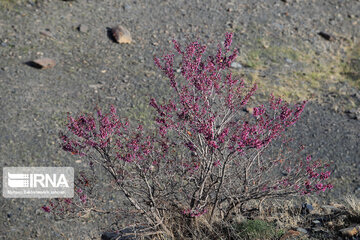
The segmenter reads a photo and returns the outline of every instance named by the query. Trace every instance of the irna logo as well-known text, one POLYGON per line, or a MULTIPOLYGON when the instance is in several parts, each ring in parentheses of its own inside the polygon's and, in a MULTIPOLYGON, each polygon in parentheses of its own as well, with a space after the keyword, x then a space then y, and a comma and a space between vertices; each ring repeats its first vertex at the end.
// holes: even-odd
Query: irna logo
POLYGON ((39 187, 48 188, 49 186, 58 188, 59 187, 69 187, 69 185, 64 174, 51 174, 53 175, 47 174, 14 174, 8 173, 8 186, 14 188, 23 187, 27 187, 34 188, 39 187))
POLYGON ((72 198, 74 194, 74 169, 71 167, 3 167, 3 196, 6 198, 72 198))

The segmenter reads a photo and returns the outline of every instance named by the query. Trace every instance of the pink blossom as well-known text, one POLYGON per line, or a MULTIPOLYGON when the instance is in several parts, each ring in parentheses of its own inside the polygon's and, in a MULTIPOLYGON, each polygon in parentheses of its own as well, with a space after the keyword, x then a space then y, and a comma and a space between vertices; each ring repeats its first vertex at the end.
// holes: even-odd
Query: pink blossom
POLYGON ((49 213, 51 211, 50 207, 46 206, 43 206, 42 208, 44 211, 49 213))

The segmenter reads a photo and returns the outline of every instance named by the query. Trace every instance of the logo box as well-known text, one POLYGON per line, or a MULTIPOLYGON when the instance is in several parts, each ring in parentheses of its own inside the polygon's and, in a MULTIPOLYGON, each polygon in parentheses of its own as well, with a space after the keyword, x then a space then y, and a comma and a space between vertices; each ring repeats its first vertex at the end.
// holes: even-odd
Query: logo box
POLYGON ((71 167, 3 167, 3 197, 8 198, 72 198, 74 195, 74 169, 71 167))

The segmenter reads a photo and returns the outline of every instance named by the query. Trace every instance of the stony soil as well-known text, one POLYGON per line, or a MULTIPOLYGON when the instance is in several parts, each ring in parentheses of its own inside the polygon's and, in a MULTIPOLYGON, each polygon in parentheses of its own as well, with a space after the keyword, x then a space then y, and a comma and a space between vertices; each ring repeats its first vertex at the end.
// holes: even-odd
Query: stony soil
MULTIPOLYGON (((106 106, 113 104, 118 107, 125 116, 150 124, 151 114, 148 108, 148 97, 169 96, 167 83, 154 66, 152 59, 155 54, 159 55, 170 50, 173 37, 183 43, 195 39, 209 43, 211 52, 222 39, 226 31, 234 32, 234 45, 240 49, 237 68, 233 68, 234 73, 245 77, 251 82, 258 82, 260 88, 257 100, 261 101, 270 92, 283 96, 290 101, 311 99, 302 118, 291 132, 295 139, 308 147, 308 152, 315 157, 331 161, 334 170, 333 183, 335 187, 332 192, 318 197, 323 202, 341 202, 343 196, 350 194, 360 196, 360 0, 339 1, 335 0, 274 0, 184 1, 157 0, 147 1, 91 1, 83 0, 71 1, 29 0, 20 1, 0 0, 0 132, 0 166, 72 166, 78 171, 85 166, 84 162, 63 153, 58 147, 57 136, 66 119, 66 112, 92 111, 95 105, 106 106), (132 34, 134 42, 130 44, 117 44, 108 37, 108 29, 118 24, 126 26, 132 34), (26 63, 40 57, 53 58, 57 63, 55 67, 43 70, 37 69, 26 63), (329 34, 330 38, 319 36, 319 32, 329 34)), ((0 238, 9 239, 97 239, 111 221, 111 217, 76 220, 68 222, 56 221, 39 209, 46 201, 34 199, 7 199, 0 197, 0 238)), ((111 196, 110 203, 119 203, 115 196, 111 196)))

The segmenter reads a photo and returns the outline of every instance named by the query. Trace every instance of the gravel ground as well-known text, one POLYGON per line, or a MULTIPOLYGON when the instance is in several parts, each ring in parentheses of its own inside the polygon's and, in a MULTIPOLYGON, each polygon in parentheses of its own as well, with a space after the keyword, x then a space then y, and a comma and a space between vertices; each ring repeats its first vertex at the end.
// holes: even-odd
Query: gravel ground
MULTIPOLYGON (((66 112, 92 111, 95 105, 106 106, 113 104, 119 108, 123 115, 149 124, 150 113, 147 107, 149 97, 169 96, 166 81, 155 67, 152 60, 155 54, 159 55, 170 50, 173 37, 183 43, 196 38, 209 44, 211 52, 227 31, 234 32, 234 45, 240 49, 239 66, 232 71, 260 84, 259 99, 272 91, 292 101, 306 98, 311 100, 302 118, 290 133, 305 145, 313 156, 331 161, 335 170, 333 180, 335 187, 331 193, 321 196, 324 201, 341 201, 340 197, 349 194, 360 196, 360 30, 360 0, 339 1, 335 0, 274 0, 184 1, 157 0, 147 1, 92 1, 88 0, 68 1, 30 0, 15 4, 0 0, 0 132, 0 166, 72 166, 78 171, 85 167, 84 163, 62 152, 58 146, 57 135, 66 118, 66 112), (108 36, 108 29, 118 24, 126 26, 132 34, 134 43, 117 45, 108 36), (53 58, 57 64, 53 68, 41 70, 28 66, 27 62, 42 57, 53 58), (319 32, 330 34, 328 40, 326 35, 320 36, 319 32), (82 31, 77 30, 81 23, 82 31)), ((0 238, 9 239, 97 239, 111 221, 111 217, 67 221, 56 221, 39 209, 46 201, 34 199, 6 199, 0 197, 0 238)), ((111 203, 119 203, 115 196, 109 196, 114 199, 111 203)))

